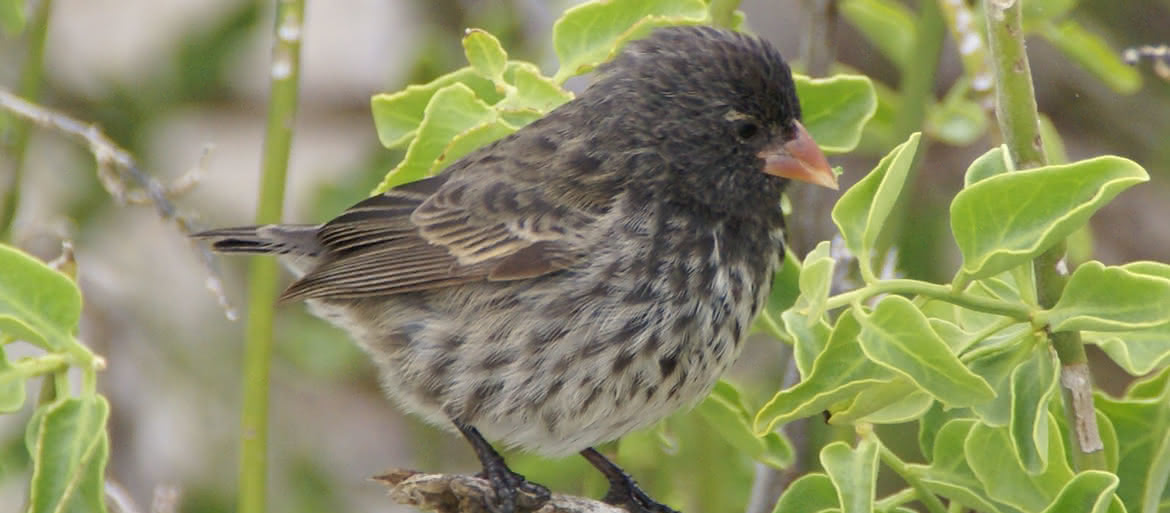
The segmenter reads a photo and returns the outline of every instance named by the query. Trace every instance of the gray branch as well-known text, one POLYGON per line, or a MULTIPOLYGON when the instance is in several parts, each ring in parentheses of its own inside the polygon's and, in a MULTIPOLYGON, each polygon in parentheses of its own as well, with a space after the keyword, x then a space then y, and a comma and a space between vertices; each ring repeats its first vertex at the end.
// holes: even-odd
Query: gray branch
MULTIPOLYGON (((0 87, 0 108, 43 128, 56 131, 85 143, 95 159, 99 181, 111 196, 121 204, 145 204, 153 206, 156 212, 164 221, 173 222, 185 237, 194 231, 195 223, 188 217, 181 214, 169 198, 191 189, 201 169, 202 163, 169 187, 141 170, 131 154, 116 144, 95 125, 71 117, 26 100, 0 87)), ((230 319, 236 319, 235 310, 227 300, 214 258, 206 248, 195 247, 208 276, 207 287, 215 296, 230 319)))
MULTIPOLYGON (((479 477, 449 474, 429 474, 403 469, 393 469, 374 479, 388 486, 390 499, 399 504, 416 507, 423 511, 438 513, 486 513, 490 511, 488 504, 495 496, 489 481, 479 477)), ((627 513, 624 509, 592 499, 554 493, 548 501, 540 505, 532 504, 530 499, 521 493, 518 502, 518 513, 627 513)))

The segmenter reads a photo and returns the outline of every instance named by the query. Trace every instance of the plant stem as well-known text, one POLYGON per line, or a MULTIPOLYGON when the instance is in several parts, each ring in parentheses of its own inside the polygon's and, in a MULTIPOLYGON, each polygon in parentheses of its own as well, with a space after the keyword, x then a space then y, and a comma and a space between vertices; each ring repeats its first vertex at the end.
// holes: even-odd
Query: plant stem
POLYGON ((67 355, 59 353, 51 353, 40 357, 23 360, 13 363, 11 367, 14 373, 10 374, 13 377, 22 380, 26 380, 32 377, 64 370, 68 366, 69 362, 67 355))
MULTIPOLYGON (((1021 23, 1021 0, 984 0, 984 6, 996 86, 996 112, 1000 128, 1017 169, 1029 169, 1047 164, 1039 129, 1039 119, 1021 23)), ((1050 335, 1062 367, 1062 389, 1074 441, 1072 458, 1078 470, 1106 470, 1103 447, 1096 424, 1096 416, 1092 401, 1092 387, 1085 350, 1079 332, 1061 332, 1050 335)), ((1050 248, 1033 262, 1039 306, 1050 309, 1057 302, 1067 280, 1067 270, 1062 262, 1066 246, 1063 241, 1050 248)))
POLYGON ((902 97, 895 122, 896 139, 903 140, 913 132, 922 130, 928 105, 932 104, 934 99, 933 90, 946 29, 945 23, 938 6, 937 0, 919 0, 920 6, 916 37, 913 45, 915 57, 912 64, 902 71, 900 90, 902 97))
POLYGON ((805 0, 804 3, 806 35, 801 42, 800 54, 808 75, 814 77, 822 77, 827 75, 835 59, 836 47, 835 31, 838 17, 838 0, 805 0))
POLYGON ((734 18, 734 13, 738 8, 741 0, 711 0, 709 8, 712 24, 719 27, 731 28, 734 18))
MULTIPOLYGON (((261 513, 266 511, 267 440, 268 430, 268 394, 273 325, 278 269, 273 258, 255 258, 251 263, 249 281, 249 297, 244 362, 244 388, 243 393, 238 508, 239 513, 261 513)), ((270 100, 263 155, 260 196, 255 219, 258 225, 279 222, 282 216, 284 191, 297 104, 299 84, 300 45, 303 32, 304 0, 282 0, 278 3, 274 31, 275 38, 270 69, 270 100)))
POLYGON ((914 471, 909 468, 907 464, 885 446, 879 443, 879 456, 882 462, 902 478, 917 494, 917 498, 926 508, 931 513, 946 513, 946 509, 939 498, 927 488, 914 471))
MULTIPOLYGON (((26 34, 27 50, 22 67, 17 94, 31 102, 38 102, 43 81, 43 58, 50 11, 52 7, 52 0, 42 0, 34 3, 35 7, 30 17, 26 34)), ((11 123, 11 146, 9 151, 12 168, 6 184, 3 184, 3 196, 0 196, 0 240, 10 240, 12 226, 20 201, 20 191, 24 168, 24 162, 29 136, 30 122, 13 116, 11 123)))
POLYGON ((830 297, 827 302, 827 308, 832 309, 844 306, 856 301, 860 301, 879 294, 898 294, 919 295, 944 301, 977 311, 1006 316, 1022 322, 1029 322, 1033 313, 1026 305, 989 298, 954 290, 948 286, 907 279, 892 279, 879 281, 849 292, 830 297))
POLYGON ((889 511, 898 506, 900 506, 914 500, 918 497, 918 491, 912 488, 907 488, 876 501, 873 508, 877 511, 889 511))

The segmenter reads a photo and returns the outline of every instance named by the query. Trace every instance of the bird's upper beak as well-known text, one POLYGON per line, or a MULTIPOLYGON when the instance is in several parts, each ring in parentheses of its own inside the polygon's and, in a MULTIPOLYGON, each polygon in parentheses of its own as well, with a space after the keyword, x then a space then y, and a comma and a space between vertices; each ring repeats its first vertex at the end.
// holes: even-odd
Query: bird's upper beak
POLYGON ((757 155, 765 161, 763 172, 772 175, 806 182, 838 190, 837 180, 824 155, 802 124, 794 122, 796 133, 794 138, 771 145, 757 155))

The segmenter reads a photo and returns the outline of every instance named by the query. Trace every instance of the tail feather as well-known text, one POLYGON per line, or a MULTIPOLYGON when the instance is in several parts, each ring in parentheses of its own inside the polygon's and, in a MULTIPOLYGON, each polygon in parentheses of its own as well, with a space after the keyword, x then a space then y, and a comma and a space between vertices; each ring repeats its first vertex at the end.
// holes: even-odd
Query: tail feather
POLYGON ((317 256, 320 248, 317 238, 318 225, 260 225, 215 229, 192 234, 193 238, 211 240, 213 250, 226 253, 257 253, 305 256, 317 256))

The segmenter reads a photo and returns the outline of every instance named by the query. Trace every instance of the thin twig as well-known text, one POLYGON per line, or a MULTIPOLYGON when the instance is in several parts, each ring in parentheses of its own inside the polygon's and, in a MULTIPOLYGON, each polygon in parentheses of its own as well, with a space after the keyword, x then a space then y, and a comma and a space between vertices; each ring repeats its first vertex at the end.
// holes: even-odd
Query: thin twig
MULTIPOLYGON (((176 192, 141 170, 131 154, 114 143, 95 125, 81 121, 64 114, 28 101, 0 87, 0 108, 12 113, 43 128, 52 130, 78 140, 87 145, 96 162, 99 180, 114 199, 124 205, 134 204, 139 200, 149 203, 163 220, 173 222, 184 236, 196 231, 196 223, 187 216, 180 214, 170 199, 176 192)), ((228 317, 233 320, 237 315, 223 291, 222 281, 215 259, 206 248, 193 245, 207 274, 207 287, 213 293, 228 317)), ((190 186, 183 182, 184 190, 190 186)))

